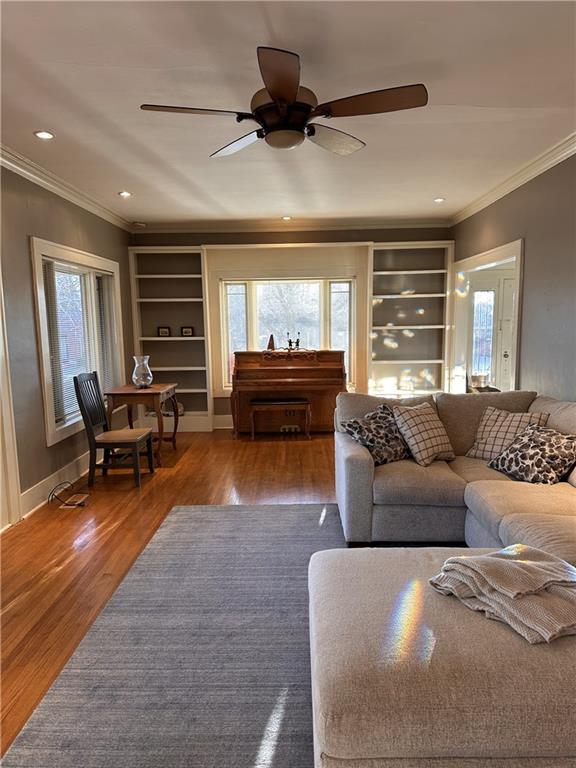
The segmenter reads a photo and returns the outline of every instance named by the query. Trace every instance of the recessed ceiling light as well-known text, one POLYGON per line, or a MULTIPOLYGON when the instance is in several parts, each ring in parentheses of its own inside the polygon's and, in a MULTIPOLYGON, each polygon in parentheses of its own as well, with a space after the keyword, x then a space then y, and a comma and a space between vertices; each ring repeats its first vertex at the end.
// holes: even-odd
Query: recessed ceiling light
POLYGON ((293 218, 290 216, 286 215, 281 217, 283 221, 289 221, 293 218))
POLYGON ((435 198, 434 198, 433 202, 439 204, 440 204, 446 201, 444 197, 437 197, 435 198))
POLYGON ((118 192, 118 195, 123 198, 127 198, 131 197, 131 193, 129 191, 123 190, 118 192))
POLYGON ((48 131, 44 130, 39 130, 34 132, 34 135, 38 138, 44 140, 49 140, 54 138, 54 134, 48 131))

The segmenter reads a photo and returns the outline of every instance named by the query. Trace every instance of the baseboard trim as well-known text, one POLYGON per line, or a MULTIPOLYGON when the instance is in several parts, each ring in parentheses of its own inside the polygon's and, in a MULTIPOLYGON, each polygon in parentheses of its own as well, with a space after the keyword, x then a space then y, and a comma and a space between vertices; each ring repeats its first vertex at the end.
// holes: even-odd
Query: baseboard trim
POLYGON ((88 471, 89 463, 89 452, 86 452, 35 485, 23 492, 20 497, 22 518, 31 514, 41 507, 46 503, 48 495, 53 488, 60 483, 67 481, 73 483, 88 471))
POLYGON ((222 415, 213 415, 213 426, 214 430, 233 430, 233 422, 232 415, 228 414, 222 415))

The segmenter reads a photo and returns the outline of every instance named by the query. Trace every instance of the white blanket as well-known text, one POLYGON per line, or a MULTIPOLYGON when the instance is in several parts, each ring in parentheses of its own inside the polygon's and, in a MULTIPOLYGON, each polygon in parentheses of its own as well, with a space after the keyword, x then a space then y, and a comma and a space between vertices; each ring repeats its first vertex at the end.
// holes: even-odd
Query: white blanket
POLYGON ((550 642, 557 637, 576 634, 576 567, 546 552, 520 544, 516 544, 486 555, 453 557, 446 560, 440 573, 430 579, 430 584, 441 593, 455 596, 470 609, 484 612, 487 617, 506 623, 531 643, 550 642))

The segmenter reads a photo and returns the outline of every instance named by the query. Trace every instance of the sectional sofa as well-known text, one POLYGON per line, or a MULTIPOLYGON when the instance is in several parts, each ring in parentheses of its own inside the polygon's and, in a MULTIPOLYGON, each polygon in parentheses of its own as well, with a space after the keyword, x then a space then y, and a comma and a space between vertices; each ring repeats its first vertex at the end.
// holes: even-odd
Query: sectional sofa
POLYGON ((440 394, 434 401, 458 457, 452 462, 435 462, 425 469, 408 460, 375 468, 369 452, 341 431, 341 421, 373 411, 384 399, 352 394, 339 395, 336 413, 336 467, 337 499, 347 542, 467 542, 471 549, 442 546, 342 549, 314 553, 309 568, 311 657, 315 768, 576 768, 576 637, 563 637, 548 645, 531 645, 504 624, 490 620, 432 589, 427 582, 450 556, 480 554, 515 542, 545 548, 576 564, 576 471, 565 481, 549 487, 514 481, 487 467, 486 462, 464 456, 473 441, 482 412, 488 404, 508 411, 541 411, 551 413, 547 425, 564 433, 576 433, 576 403, 565 403, 528 392, 464 395, 440 394))
POLYGON ((486 461, 467 457, 466 453, 472 446, 483 411, 488 406, 514 412, 545 412, 551 414, 546 425, 564 433, 576 434, 576 403, 559 401, 527 390, 501 393, 461 394, 441 393, 435 397, 404 399, 403 404, 430 402, 435 405, 456 453, 456 459, 450 462, 436 461, 427 467, 420 466, 410 459, 375 467, 370 452, 342 431, 342 421, 363 416, 385 402, 399 402, 360 394, 342 393, 338 396, 335 418, 336 429, 335 442, 336 495, 346 540, 350 545, 374 542, 447 543, 465 542, 469 547, 498 547, 519 541, 546 549, 576 564, 576 470, 564 481, 552 486, 541 486, 512 480, 505 475, 488 467, 486 461))

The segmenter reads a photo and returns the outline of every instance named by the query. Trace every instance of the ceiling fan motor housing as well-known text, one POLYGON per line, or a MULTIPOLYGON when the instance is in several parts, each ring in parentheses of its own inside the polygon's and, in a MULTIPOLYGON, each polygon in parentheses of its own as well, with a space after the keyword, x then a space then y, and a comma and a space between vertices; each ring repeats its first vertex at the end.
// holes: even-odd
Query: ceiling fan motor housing
POLYGON ((255 118, 263 128, 265 141, 270 146, 276 149, 292 149, 300 145, 305 140, 305 128, 311 112, 317 105, 317 99, 314 93, 307 87, 299 86, 297 98, 292 104, 286 104, 274 102, 266 89, 261 89, 254 94, 251 101, 251 108, 255 118))

